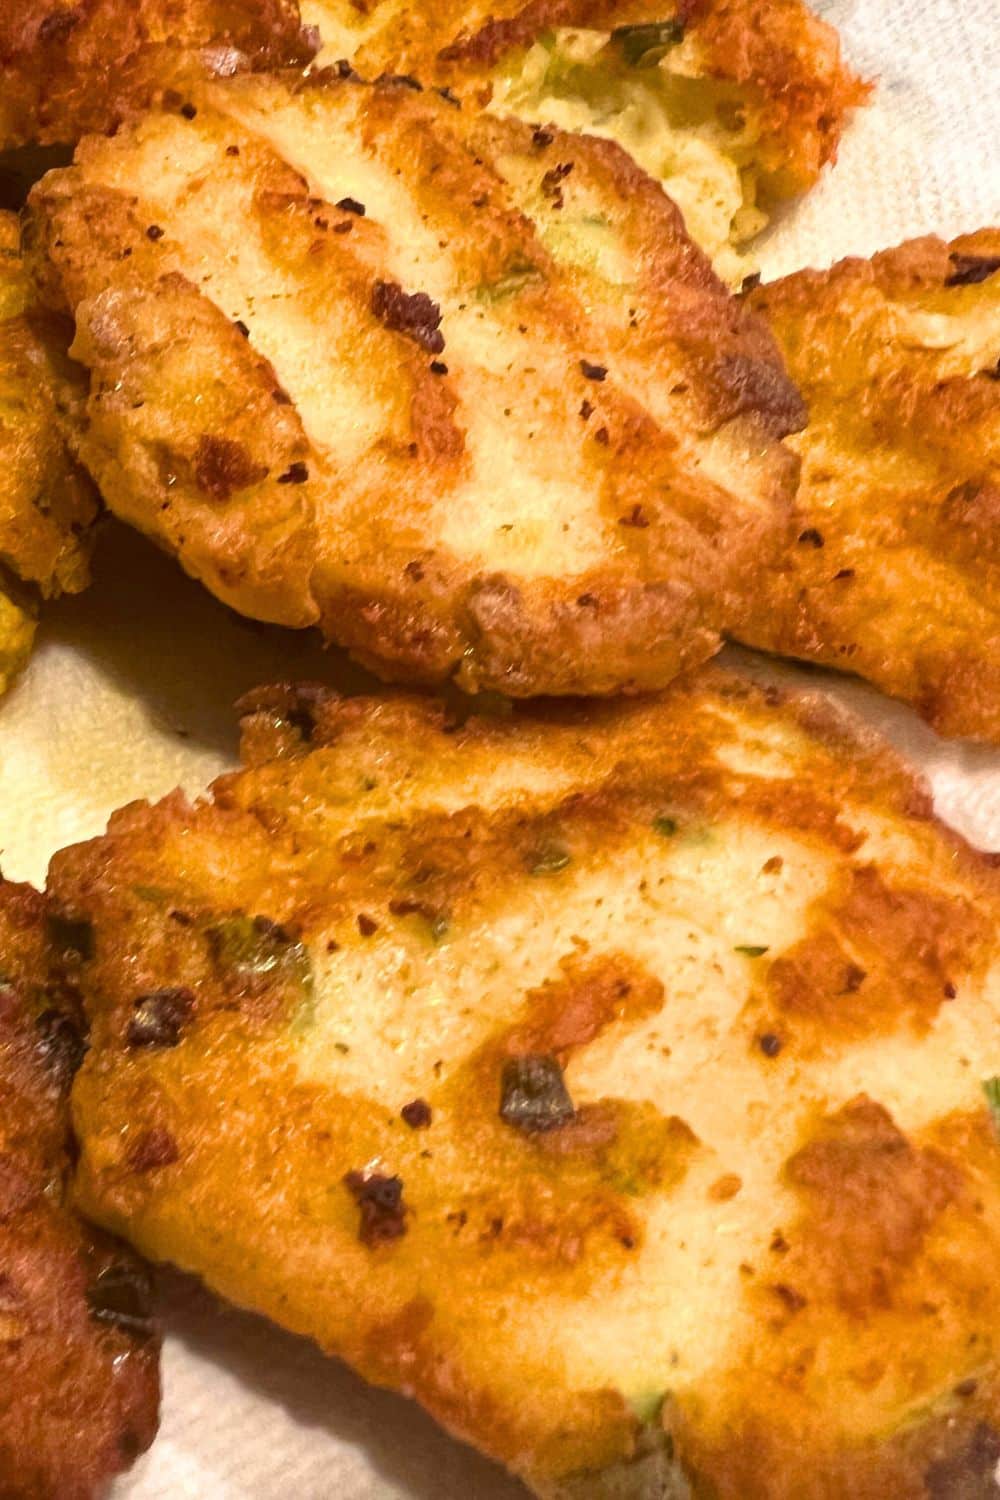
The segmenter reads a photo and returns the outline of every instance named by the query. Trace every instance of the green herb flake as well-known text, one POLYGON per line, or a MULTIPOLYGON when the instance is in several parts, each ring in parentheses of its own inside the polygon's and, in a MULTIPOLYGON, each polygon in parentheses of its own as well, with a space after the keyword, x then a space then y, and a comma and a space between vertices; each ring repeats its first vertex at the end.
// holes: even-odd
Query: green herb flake
POLYGON ((685 32, 683 23, 676 18, 662 22, 623 26, 611 31, 611 41, 620 51, 624 61, 629 67, 648 68, 658 63, 669 50, 683 41, 685 32))
POLYGON ((659 1414, 663 1405, 666 1393, 662 1390, 644 1392, 628 1398, 628 1404, 636 1419, 642 1423, 651 1423, 659 1414))
POLYGON ((652 827, 655 832, 666 838, 671 838, 676 835, 678 828, 678 823, 674 818, 667 816, 657 816, 652 823, 652 827))
POLYGON ((571 861, 571 854, 559 845, 551 845, 537 852, 529 861, 529 871, 534 876, 542 876, 557 873, 567 868, 571 861))
POLYGON ((982 1087, 991 1116, 994 1127, 998 1135, 1000 1135, 1000 1076, 995 1076, 982 1082, 982 1087))
POLYGON ((132 887, 133 894, 143 901, 159 906, 165 904, 170 898, 170 893, 163 888, 149 885, 137 884, 132 887))
POLYGON ((527 286, 541 282, 544 278, 543 273, 537 265, 526 257, 515 255, 508 263, 500 277, 495 282, 481 283, 476 290, 476 299, 491 304, 495 304, 519 295, 527 286))
POLYGON ((735 945, 734 951, 751 958, 758 958, 769 952, 769 945, 748 945, 735 945))
POLYGON ((266 917, 238 914, 222 919, 207 930, 206 935, 214 963, 222 974, 246 987, 255 987, 263 982, 289 983, 300 991, 303 1003, 301 1009, 292 1019, 292 1024, 300 1028, 309 1024, 312 1018, 314 985, 309 955, 302 943, 282 926, 266 917))

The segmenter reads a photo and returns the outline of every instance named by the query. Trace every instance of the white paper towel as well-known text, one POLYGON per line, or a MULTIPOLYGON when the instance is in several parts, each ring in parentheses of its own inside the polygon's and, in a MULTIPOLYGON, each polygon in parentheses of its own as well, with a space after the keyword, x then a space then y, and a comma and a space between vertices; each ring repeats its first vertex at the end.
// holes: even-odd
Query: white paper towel
MULTIPOLYGON (((312 676, 356 688, 365 678, 307 636, 257 628, 224 610, 139 539, 111 526, 102 543, 96 587, 80 600, 62 602, 48 613, 30 670, 0 711, 0 856, 7 875, 41 881, 49 855, 63 844, 100 832, 110 810, 135 797, 158 797, 179 782, 194 792, 235 760, 235 720, 228 706, 240 692, 264 680, 312 676)), ((517 1500, 523 1489, 449 1439, 409 1404, 365 1387, 335 1362, 257 1319, 221 1306, 190 1282, 173 1275, 166 1282, 167 1339, 162 1433, 150 1454, 115 1489, 115 1500, 490 1500, 517 1500)), ((874 105, 851 127, 837 168, 806 201, 785 212, 769 232, 761 254, 766 277, 876 249, 913 234, 935 231, 950 236, 1000 219, 1000 0, 835 0, 819 7, 841 28, 851 60, 881 85, 874 105)), ((1000 753, 940 742, 908 712, 861 685, 828 678, 834 692, 880 726, 931 776, 941 814, 984 847, 1000 848, 1000 753)))

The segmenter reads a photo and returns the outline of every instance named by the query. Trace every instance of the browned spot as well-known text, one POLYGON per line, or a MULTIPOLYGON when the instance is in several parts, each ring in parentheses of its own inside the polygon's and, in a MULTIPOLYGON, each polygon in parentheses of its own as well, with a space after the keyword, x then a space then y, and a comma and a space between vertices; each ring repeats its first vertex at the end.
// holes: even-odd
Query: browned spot
POLYGON ((255 462, 249 452, 241 443, 231 439, 204 433, 199 439, 194 459, 195 477, 199 491, 220 502, 228 500, 234 493, 260 482, 267 476, 268 470, 266 466, 255 462))
POLYGON ((824 1035, 859 1036, 887 1030, 902 1021, 925 1029, 954 987, 950 975, 976 969, 987 951, 989 933, 985 921, 966 897, 945 897, 921 888, 891 886, 874 865, 851 871, 846 892, 840 901, 824 897, 813 908, 814 926, 806 937, 773 961, 767 977, 771 997, 783 1013, 809 1018, 820 1026, 824 1035))
POLYGON ((570 1053, 585 1046, 615 1021, 635 1021, 660 1011, 664 1002, 664 985, 634 961, 621 953, 585 959, 573 954, 560 961, 561 975, 527 994, 523 1012, 524 1020, 499 1040, 499 1048, 506 1057, 535 1053, 556 1055, 564 1065, 570 1053))
POLYGON ((34 1201, 39 1195, 39 1187, 36 1174, 28 1170, 12 1156, 0 1155, 0 1222, 13 1216, 34 1201))
POLYGON ((742 1180, 737 1174, 725 1174, 714 1182, 710 1187, 708 1196, 712 1201, 719 1202, 729 1201, 739 1193, 742 1187, 742 1180))
POLYGON ((860 1097, 823 1122, 817 1134, 786 1164, 787 1178, 806 1200, 807 1210, 794 1238, 799 1248, 796 1263, 807 1267, 809 1285, 852 1316, 863 1317, 877 1309, 890 1307, 900 1271, 916 1258, 934 1222, 961 1193, 963 1176, 954 1162, 933 1147, 917 1147, 898 1129, 885 1108, 865 1097, 860 1097))
POLYGON ((413 438, 417 446, 417 456, 424 461, 448 462, 460 458, 465 448, 465 438, 462 430, 454 420, 459 401, 451 383, 435 372, 431 378, 418 378, 414 388, 410 409, 410 421, 413 438))
POLYGON ((177 1144, 170 1132, 163 1127, 154 1127, 141 1133, 129 1148, 127 1155, 128 1166, 135 1172, 142 1173, 174 1163, 179 1157, 177 1144))

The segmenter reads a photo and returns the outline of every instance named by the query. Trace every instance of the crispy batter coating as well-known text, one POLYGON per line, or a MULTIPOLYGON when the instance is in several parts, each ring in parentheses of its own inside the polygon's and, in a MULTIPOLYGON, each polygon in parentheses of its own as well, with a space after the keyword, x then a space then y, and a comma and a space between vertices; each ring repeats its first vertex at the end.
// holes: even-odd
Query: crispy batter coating
POLYGON ((812 695, 785 698, 709 671, 660 698, 530 709, 458 725, 415 698, 339 701, 319 688, 269 690, 246 704, 246 766, 193 806, 181 794, 118 812, 106 836, 57 855, 49 879, 58 910, 90 938, 83 980, 93 1039, 73 1096, 82 1152, 77 1189, 86 1210, 151 1254, 199 1272, 212 1287, 346 1358, 370 1380, 414 1395, 453 1431, 509 1465, 544 1497, 716 1495, 721 1500, 939 1500, 999 1457, 1000 1151, 982 1083, 1000 1073, 997 867, 934 822, 925 788, 885 749, 812 695))
POLYGON ((43 597, 82 590, 88 580, 89 543, 86 534, 98 511, 93 485, 66 449, 71 411, 78 417, 85 390, 82 373, 74 370, 65 354, 72 330, 63 319, 33 307, 32 290, 20 256, 18 222, 13 214, 0 213, 0 693, 30 653, 35 627, 35 608, 29 591, 18 588, 16 579, 36 586, 43 597))
POLYGON ((668 6, 647 0, 436 0, 431 4, 391 0, 303 0, 303 17, 317 25, 324 41, 323 59, 348 58, 366 76, 401 72, 443 86, 534 122, 587 128, 617 140, 679 200, 692 234, 726 275, 739 264, 730 247, 748 240, 765 225, 774 202, 809 189, 835 154, 848 117, 869 91, 843 62, 837 33, 798 0, 683 0, 668 6))
POLYGON ((207 72, 225 76, 244 67, 272 67, 309 60, 318 40, 302 27, 296 0, 96 0, 4 0, 0 12, 0 150, 32 142, 75 142, 84 132, 112 130, 127 115, 168 94, 182 94, 191 82, 207 72))
POLYGON ((91 391, 80 449, 111 508, 176 553, 187 570, 242 612, 295 627, 315 624, 386 677, 529 694, 601 693, 660 684, 713 652, 762 558, 783 540, 798 464, 778 440, 805 415, 766 327, 725 292, 660 189, 614 145, 484 117, 396 81, 373 87, 328 74, 312 81, 243 79, 203 90, 195 116, 152 114, 134 129, 82 143, 74 168, 49 174, 32 196, 39 276, 53 305, 69 305, 77 320, 73 354, 91 369, 91 391))
POLYGON ((852 671, 916 707, 939 732, 1000 743, 1000 230, 985 230, 947 244, 934 238, 916 240, 868 260, 848 259, 827 272, 805 271, 750 293, 749 304, 768 318, 810 410, 809 428, 791 442, 804 460, 795 543, 760 592, 740 638, 759 647, 852 671))
POLYGON ((0 1247, 0 1494, 7 1500, 87 1500, 103 1493, 107 1479, 129 1467, 155 1434, 158 1409, 158 1333, 148 1308, 148 1274, 121 1244, 78 1223, 65 1205, 65 1187, 69 1166, 69 1085, 85 1046, 77 997, 50 967, 46 941, 44 899, 29 887, 1 882, 0 887, 0 1247))

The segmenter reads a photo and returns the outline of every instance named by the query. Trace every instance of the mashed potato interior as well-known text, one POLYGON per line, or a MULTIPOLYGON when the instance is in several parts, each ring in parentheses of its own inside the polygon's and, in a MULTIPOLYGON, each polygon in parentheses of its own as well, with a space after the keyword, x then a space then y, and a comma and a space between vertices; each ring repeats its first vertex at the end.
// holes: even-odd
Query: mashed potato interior
POLYGON ((659 179, 681 209, 690 235, 708 254, 722 278, 736 283, 752 268, 741 248, 764 228, 768 218, 757 203, 758 182, 754 163, 757 135, 752 112, 736 87, 698 77, 687 44, 682 40, 645 50, 628 44, 628 31, 612 36, 594 31, 562 29, 545 33, 534 45, 508 59, 494 80, 493 111, 614 139, 649 173, 659 179))

